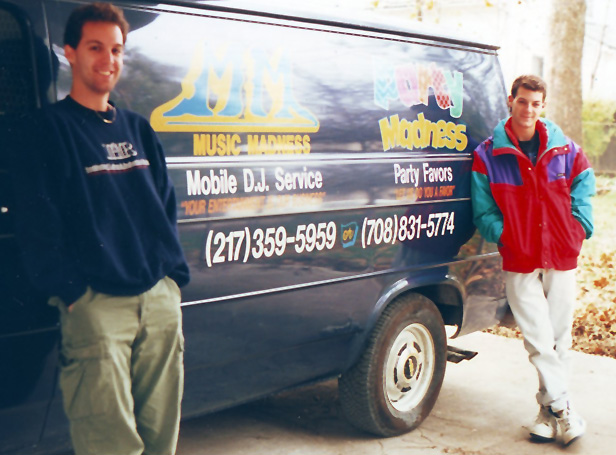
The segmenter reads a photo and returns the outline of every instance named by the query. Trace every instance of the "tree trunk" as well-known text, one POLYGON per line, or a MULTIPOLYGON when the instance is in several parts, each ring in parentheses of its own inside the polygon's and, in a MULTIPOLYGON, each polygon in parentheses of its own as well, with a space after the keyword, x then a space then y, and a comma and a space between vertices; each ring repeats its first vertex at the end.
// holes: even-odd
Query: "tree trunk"
POLYGON ((582 78, 581 71, 585 29, 586 0, 552 0, 552 9, 550 43, 551 61, 548 85, 547 110, 548 118, 554 121, 563 129, 564 133, 570 137, 577 143, 582 145, 582 78))

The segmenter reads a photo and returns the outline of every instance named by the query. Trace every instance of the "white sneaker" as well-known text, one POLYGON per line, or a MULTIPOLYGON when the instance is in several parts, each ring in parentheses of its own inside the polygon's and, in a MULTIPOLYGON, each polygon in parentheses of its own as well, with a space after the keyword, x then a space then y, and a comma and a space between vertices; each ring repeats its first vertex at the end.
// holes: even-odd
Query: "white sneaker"
POLYGON ((571 409, 568 404, 566 409, 557 413, 554 413, 555 418, 562 435, 564 445, 569 445, 585 434, 586 427, 586 423, 581 416, 571 409))
POLYGON ((532 440, 540 442, 551 442, 555 440, 557 433, 557 421, 555 416, 550 412, 549 407, 541 406, 535 421, 528 429, 532 440))

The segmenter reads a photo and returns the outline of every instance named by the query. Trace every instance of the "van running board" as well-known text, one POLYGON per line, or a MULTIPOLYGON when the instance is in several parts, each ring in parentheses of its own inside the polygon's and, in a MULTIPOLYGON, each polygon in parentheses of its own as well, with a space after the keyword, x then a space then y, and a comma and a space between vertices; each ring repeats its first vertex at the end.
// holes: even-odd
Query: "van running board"
POLYGON ((474 351, 466 350, 461 349, 453 346, 447 346, 447 361, 454 363, 458 363, 464 360, 470 360, 474 358, 478 353, 474 351))

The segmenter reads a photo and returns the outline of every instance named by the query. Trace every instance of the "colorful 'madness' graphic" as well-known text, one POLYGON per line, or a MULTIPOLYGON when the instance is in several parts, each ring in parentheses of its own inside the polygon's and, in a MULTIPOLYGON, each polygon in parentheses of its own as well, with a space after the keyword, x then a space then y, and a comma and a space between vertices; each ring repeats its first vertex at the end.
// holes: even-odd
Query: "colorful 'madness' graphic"
POLYGON ((150 121, 155 130, 161 132, 189 132, 205 134, 194 134, 194 155, 239 155, 243 139, 238 133, 279 133, 275 134, 247 134, 245 148, 248 153, 310 153, 310 138, 307 134, 319 131, 319 120, 296 99, 293 87, 292 65, 288 57, 280 49, 269 55, 261 49, 242 49, 229 45, 215 49, 201 42, 196 47, 188 73, 181 84, 181 93, 173 99, 156 108, 152 113, 150 121))
MULTIPOLYGON (((441 110, 449 110, 450 118, 458 118, 462 115, 463 105, 463 74, 455 71, 451 72, 440 68, 434 63, 427 64, 411 63, 395 66, 382 62, 376 62, 374 80, 374 104, 389 111, 391 102, 399 102, 407 108, 422 104, 428 107, 431 91, 438 106, 441 110)), ((431 147, 435 149, 447 148, 453 150, 464 151, 467 145, 466 125, 440 120, 433 122, 427 119, 423 113, 419 113, 414 121, 402 118, 397 114, 379 120, 384 152, 398 146, 410 150, 431 147)))

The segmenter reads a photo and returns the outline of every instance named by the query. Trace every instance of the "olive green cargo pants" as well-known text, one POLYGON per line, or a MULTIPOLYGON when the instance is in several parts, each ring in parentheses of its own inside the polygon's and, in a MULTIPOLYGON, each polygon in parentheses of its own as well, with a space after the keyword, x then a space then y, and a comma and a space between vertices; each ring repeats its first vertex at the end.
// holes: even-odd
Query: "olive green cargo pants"
POLYGON ((60 385, 63 393, 64 407, 69 421, 75 455, 171 455, 175 453, 179 431, 180 405, 183 389, 183 341, 179 289, 173 280, 165 277, 146 293, 132 297, 120 297, 98 293, 90 289, 71 306, 70 311, 59 298, 51 298, 50 305, 58 306, 61 316, 62 337, 60 385))

